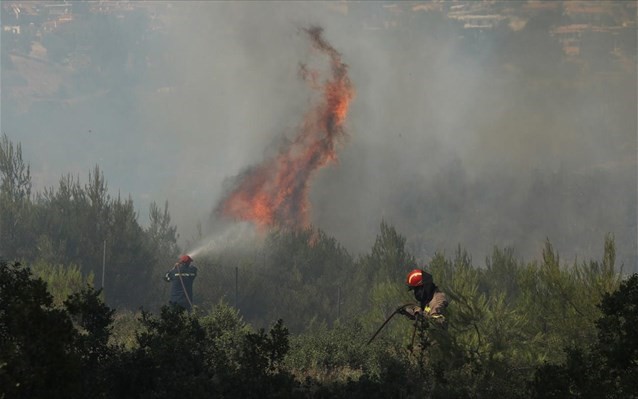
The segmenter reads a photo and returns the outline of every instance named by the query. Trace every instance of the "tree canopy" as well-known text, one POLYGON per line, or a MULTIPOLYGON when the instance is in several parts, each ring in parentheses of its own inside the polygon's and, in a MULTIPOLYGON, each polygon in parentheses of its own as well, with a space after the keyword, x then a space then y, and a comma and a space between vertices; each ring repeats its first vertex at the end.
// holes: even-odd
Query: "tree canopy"
POLYGON ((379 232, 369 252, 353 256, 338 241, 317 228, 272 230, 250 248, 229 246, 196 258, 201 271, 195 284, 196 306, 191 314, 165 305, 167 287, 160 277, 181 252, 176 229, 171 223, 168 203, 150 205, 148 227, 142 227, 131 198, 111 197, 103 172, 96 165, 83 185, 78 177, 62 176, 58 186, 33 195, 28 165, 22 160, 21 149, 4 136, 0 146, 0 259, 0 389, 6 397, 177 397, 390 397, 473 398, 491 396, 513 398, 550 397, 637 398, 638 330, 638 275, 624 276, 617 270, 615 238, 610 233, 603 238, 600 259, 565 264, 549 239, 542 246, 540 260, 518 260, 512 248, 495 248, 483 265, 476 265, 461 244, 451 257, 439 251, 426 263, 416 258, 406 246, 406 238, 386 220, 380 220, 379 232), (414 301, 403 282, 407 271, 417 267, 428 270, 451 304, 446 310, 448 331, 395 316, 368 346, 367 341, 400 304, 414 301))

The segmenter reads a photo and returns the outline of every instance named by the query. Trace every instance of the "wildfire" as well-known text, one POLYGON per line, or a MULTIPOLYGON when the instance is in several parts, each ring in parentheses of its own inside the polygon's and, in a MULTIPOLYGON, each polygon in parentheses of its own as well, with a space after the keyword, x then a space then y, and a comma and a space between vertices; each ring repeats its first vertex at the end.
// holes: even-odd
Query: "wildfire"
POLYGON ((308 196, 309 184, 317 169, 337 161, 337 148, 347 136, 343 126, 354 91, 348 75, 348 66, 342 62, 341 54, 322 38, 322 28, 315 27, 305 30, 314 48, 328 58, 330 69, 328 77, 322 82, 322 71, 310 69, 304 64, 300 65, 300 75, 312 89, 321 92, 320 100, 306 114, 294 138, 283 147, 276 158, 267 160, 244 173, 238 180, 235 187, 218 205, 217 211, 225 216, 253 222, 260 228, 278 227, 297 228, 308 228, 310 207, 308 196))

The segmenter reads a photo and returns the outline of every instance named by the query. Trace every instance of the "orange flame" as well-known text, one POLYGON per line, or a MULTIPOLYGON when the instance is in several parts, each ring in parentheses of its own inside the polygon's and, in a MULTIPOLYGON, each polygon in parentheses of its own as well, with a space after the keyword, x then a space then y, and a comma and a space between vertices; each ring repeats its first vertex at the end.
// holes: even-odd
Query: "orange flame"
POLYGON ((345 121, 350 103, 355 94, 349 78, 347 65, 342 62, 340 54, 322 38, 322 28, 314 27, 305 30, 311 40, 313 47, 330 59, 331 75, 321 85, 320 80, 321 75, 320 71, 308 69, 306 65, 300 65, 300 76, 310 83, 310 87, 322 93, 321 101, 307 113, 294 139, 287 144, 276 158, 267 160, 243 174, 238 181, 236 187, 218 204, 217 211, 226 216, 255 223, 258 227, 263 229, 271 227, 308 228, 310 207, 308 197, 309 183, 317 170, 337 160, 337 146, 347 137, 343 125, 345 121))

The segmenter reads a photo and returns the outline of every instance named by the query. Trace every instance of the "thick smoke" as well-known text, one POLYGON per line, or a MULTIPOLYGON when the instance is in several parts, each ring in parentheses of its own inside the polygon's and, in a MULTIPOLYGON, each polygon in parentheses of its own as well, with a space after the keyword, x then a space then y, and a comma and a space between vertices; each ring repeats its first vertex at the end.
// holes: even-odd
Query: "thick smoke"
MULTIPOLYGON (((352 138, 340 153, 340 163, 322 170, 310 189, 312 223, 338 238, 355 253, 368 250, 383 218, 405 235, 416 254, 425 261, 437 251, 452 252, 460 243, 479 261, 495 246, 512 246, 520 257, 537 258, 545 240, 549 238, 566 259, 600 256, 605 233, 614 233, 619 249, 619 260, 627 264, 636 263, 636 167, 635 72, 615 63, 606 46, 584 43, 581 61, 566 61, 560 41, 550 33, 553 27, 572 23, 568 16, 521 15, 527 23, 485 31, 467 30, 445 18, 445 13, 421 14, 406 7, 393 19, 391 9, 379 5, 347 4, 343 14, 323 4, 299 3, 276 6, 251 3, 208 9, 206 15, 214 20, 210 37, 216 37, 228 21, 241 20, 228 30, 221 51, 237 55, 222 59, 252 71, 252 80, 238 71, 228 104, 248 104, 243 115, 253 126, 235 125, 221 139, 247 166, 264 157, 264 149, 275 152, 282 131, 294 136, 295 124, 304 113, 306 89, 294 81, 292 67, 308 56, 296 28, 305 22, 324 25, 327 40, 338 49, 350 67, 350 76, 358 91, 346 124, 352 138), (249 136, 252 143, 233 144, 235 135, 249 136), (606 63, 594 61, 606 57, 606 63), (388 21, 403 25, 389 26, 388 21)), ((225 178, 244 168, 239 163, 224 165, 225 178)), ((236 113, 231 110, 223 120, 236 120, 236 113)))
MULTIPOLYGON (((559 8, 537 11, 522 1, 482 13, 503 15, 494 28, 464 29, 472 21, 452 19, 450 4, 394 2, 176 2, 156 14, 166 33, 161 46, 162 61, 150 66, 145 78, 154 90, 138 89, 125 103, 114 101, 88 113, 73 111, 69 115, 40 110, 38 118, 65 147, 33 137, 39 125, 32 121, 30 137, 17 135, 37 177, 47 171, 86 173, 95 162, 102 166, 110 186, 132 193, 137 204, 168 199, 172 216, 184 238, 189 241, 199 222, 205 226, 211 211, 228 191, 228 182, 251 165, 276 155, 286 137, 293 137, 308 106, 307 84, 298 78, 298 63, 311 57, 300 27, 322 25, 326 41, 337 49, 349 67, 349 76, 357 91, 345 124, 351 138, 339 154, 339 163, 320 170, 310 187, 311 223, 337 238, 355 254, 370 249, 382 219, 395 226, 423 262, 439 250, 451 254, 460 243, 479 264, 494 246, 513 246, 518 256, 526 259, 537 258, 545 240, 550 239, 565 261, 601 257, 605 233, 615 234, 619 262, 625 263, 625 271, 635 270, 637 258, 636 30, 616 28, 608 35, 587 31, 579 36, 579 54, 568 53, 555 28, 577 24, 608 26, 635 25, 635 14, 627 20, 623 6, 598 16, 574 14, 559 8), (73 136, 69 126, 91 127, 94 135, 73 136), (71 148, 76 156, 58 161, 71 148)), ((3 112, 3 131, 12 134, 3 112)))

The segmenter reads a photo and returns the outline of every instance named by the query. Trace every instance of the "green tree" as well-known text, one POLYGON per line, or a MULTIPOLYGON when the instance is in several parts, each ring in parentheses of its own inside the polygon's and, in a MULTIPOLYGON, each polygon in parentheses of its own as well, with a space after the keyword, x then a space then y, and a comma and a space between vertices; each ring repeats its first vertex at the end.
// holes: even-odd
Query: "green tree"
POLYGON ((345 383, 350 379, 357 379, 364 375, 372 377, 380 377, 379 360, 380 348, 386 344, 378 341, 371 345, 364 345, 369 337, 363 335, 362 325, 356 321, 346 324, 338 323, 331 327, 324 324, 314 323, 305 333, 291 337, 291 349, 286 358, 286 366, 301 380, 310 377, 321 383, 327 382, 331 383, 338 382, 345 383))
MULTIPOLYGON (((364 255, 357 262, 353 280, 357 283, 353 288, 360 299, 359 312, 363 325, 372 333, 399 305, 409 302, 414 302, 414 298, 409 295, 404 282, 405 277, 410 270, 417 267, 416 259, 406 250, 406 239, 392 227, 382 220, 379 232, 369 254, 364 255), (363 308, 367 312, 361 312, 363 308)), ((404 324, 394 323, 383 334, 398 339, 410 339, 404 324)))
POLYGON ((113 203, 108 193, 108 185, 101 169, 96 165, 88 175, 88 181, 83 190, 85 202, 82 207, 80 230, 80 246, 85 274, 91 272, 96 275, 101 275, 104 258, 104 242, 108 243, 114 239, 111 230, 115 226, 113 203))
POLYGON ((145 229, 145 233, 149 240, 149 251, 153 258, 152 262, 154 266, 152 274, 149 278, 153 283, 150 288, 149 305, 153 308, 159 309, 161 303, 165 302, 167 298, 162 295, 165 291, 165 283, 161 278, 169 267, 173 264, 179 255, 180 249, 177 243, 178 235, 176 226, 171 225, 171 218, 168 208, 168 202, 166 201, 162 210, 155 202, 151 202, 149 210, 149 226, 145 229))
POLYGON ((70 175, 66 175, 60 178, 57 189, 49 188, 36 196, 36 202, 37 216, 34 228, 38 233, 38 243, 44 244, 42 248, 38 247, 35 252, 39 256, 45 256, 47 261, 51 263, 70 264, 78 264, 83 272, 87 274, 92 270, 88 269, 83 249, 83 230, 86 224, 85 219, 89 206, 85 191, 81 185, 78 178, 74 178, 70 175))
POLYGON ((638 327, 638 274, 634 274, 621 283, 619 290, 604 295, 600 306, 603 316, 597 320, 598 341, 591 345, 570 346, 566 348, 566 360, 558 364, 546 363, 537 369, 534 380, 530 385, 531 397, 539 398, 638 398, 638 388, 635 382, 638 378, 638 339, 635 332, 638 327))
POLYGON ((62 306, 64 301, 70 296, 83 290, 88 285, 94 286, 94 277, 92 273, 87 276, 83 275, 79 267, 75 265, 64 266, 59 264, 50 264, 43 261, 38 261, 30 267, 34 276, 43 280, 47 285, 47 289, 53 298, 53 304, 56 306, 62 306))
POLYGON ((175 259, 179 252, 179 248, 177 244, 178 235, 176 226, 171 225, 171 217, 168 208, 168 201, 166 201, 162 210, 155 202, 151 202, 149 209, 149 225, 146 231, 152 243, 161 253, 158 257, 161 261, 166 263, 175 259))
POLYGON ((545 243, 542 262, 538 265, 533 263, 523 272, 520 282, 522 293, 519 304, 531 322, 527 330, 529 335, 537 333, 544 334, 546 342, 542 347, 537 348, 540 353, 545 353, 548 361, 556 362, 561 360, 563 347, 592 343, 596 340, 594 323, 601 315, 597 305, 605 293, 618 287, 618 275, 615 271, 615 245, 611 236, 606 236, 602 262, 592 261, 570 266, 560 264, 560 257, 549 241, 545 243))
POLYGON ((113 320, 114 310, 105 305, 101 298, 101 292, 90 287, 84 289, 69 296, 64 302, 64 306, 76 329, 79 333, 76 338, 76 350, 81 358, 82 366, 81 390, 83 397, 101 397, 108 389, 109 380, 105 370, 116 357, 118 349, 109 345, 113 320))
POLYGON ((531 368, 537 364, 538 358, 535 348, 541 345, 543 336, 529 328, 528 316, 513 299, 520 295, 511 279, 516 280, 522 271, 519 265, 506 251, 495 249, 495 257, 487 260, 488 267, 484 269, 474 267, 470 255, 459 247, 453 260, 448 260, 438 252, 430 263, 430 269, 440 283, 440 288, 447 294, 450 304, 447 312, 450 325, 448 332, 434 330, 429 333, 437 344, 428 347, 428 364, 435 379, 434 397, 467 397, 488 396, 525 397, 525 383, 529 377, 531 368), (512 276, 496 275, 497 271, 510 271, 512 276))
POLYGON ((104 291, 107 303, 116 308, 120 307, 137 308, 146 304, 153 286, 152 282, 155 258, 152 253, 148 238, 137 221, 137 215, 134 209, 131 197, 126 200, 118 198, 111 203, 112 214, 108 232, 105 287, 104 291))
POLYGON ((618 277, 613 268, 614 256, 613 238, 606 237, 602 263, 593 261, 569 267, 560 264, 560 259, 549 241, 545 245, 542 264, 525 264, 514 259, 511 252, 495 249, 493 258, 487 258, 487 267, 483 269, 474 267, 469 256, 459 248, 454 261, 449 261, 438 253, 429 266, 449 298, 448 316, 450 323, 449 335, 437 337, 439 345, 432 346, 427 357, 438 366, 436 395, 446 391, 458 396, 497 395, 511 397, 527 397, 526 382, 531 379, 533 370, 544 361, 560 361, 565 355, 560 349, 575 342, 592 342, 595 336, 594 321, 600 314, 593 300, 602 296, 618 277))
POLYGON ((409 270, 413 269, 417 266, 414 256, 409 253, 406 247, 406 238, 397 232, 395 228, 384 221, 380 223, 380 231, 376 238, 370 253, 363 258, 362 262, 369 279, 369 280, 380 281, 402 282, 409 270))
POLYGON ((604 294, 600 306, 603 315, 596 323, 598 334, 598 342, 594 350, 600 353, 604 366, 605 384, 618 396, 638 398, 638 388, 635 383, 638 379, 638 338, 635 333, 638 329, 638 274, 634 274, 624 281, 616 292, 604 294))
POLYGON ((150 279, 158 261, 155 255, 156 250, 149 235, 139 224, 131 198, 124 200, 119 197, 112 199, 108 193, 108 186, 101 170, 96 166, 89 174, 89 182, 82 187, 78 179, 68 175, 61 178, 57 190, 49 189, 37 197, 37 215, 33 228, 37 232, 39 239, 34 255, 45 258, 49 264, 78 265, 85 276, 99 276, 97 283, 104 288, 105 299, 111 306, 134 308, 143 305, 150 305, 149 301, 156 286, 150 279))
MULTIPOLYGON (((281 317, 288 321, 287 327, 296 333, 305 330, 313 319, 322 322, 333 323, 340 315, 345 315, 346 306, 341 306, 348 291, 349 273, 353 268, 353 261, 349 254, 336 240, 317 229, 310 228, 302 230, 282 230, 269 232, 260 248, 233 254, 236 249, 226 249, 216 262, 221 264, 220 268, 212 267, 210 273, 202 277, 200 284, 209 287, 220 284, 214 280, 226 281, 225 287, 235 287, 235 273, 229 273, 236 266, 239 273, 239 306, 245 318, 256 326, 268 326, 281 317)), ((222 287, 232 299, 235 292, 222 287)))
POLYGON ((81 393, 82 365, 81 358, 75 349, 78 336, 69 317, 64 310, 53 306, 53 299, 46 289, 46 285, 41 279, 32 279, 30 270, 17 264, 6 264, 3 260, 0 264, 0 386, 4 395, 8 397, 41 398, 79 398, 81 393))
POLYGON ((262 328, 256 332, 246 331, 237 315, 223 305, 219 312, 214 310, 211 317, 203 318, 175 307, 163 307, 159 318, 145 312, 141 321, 145 329, 138 335, 138 348, 122 354, 116 364, 109 371, 112 397, 145 397, 166 398, 186 395, 191 398, 228 397, 239 397, 254 398, 278 395, 282 397, 294 397, 295 382, 280 366, 288 348, 288 333, 281 321, 274 324, 267 334, 262 328), (229 331, 234 331, 237 335, 230 336, 229 331), (128 365, 123 369, 122 364, 128 365))
POLYGON ((21 144, 14 145, 3 133, 0 144, 0 254, 10 259, 22 259, 28 254, 28 249, 25 244, 33 240, 32 232, 29 228, 31 217, 31 191, 32 185, 31 181, 30 168, 23 160, 21 144))

